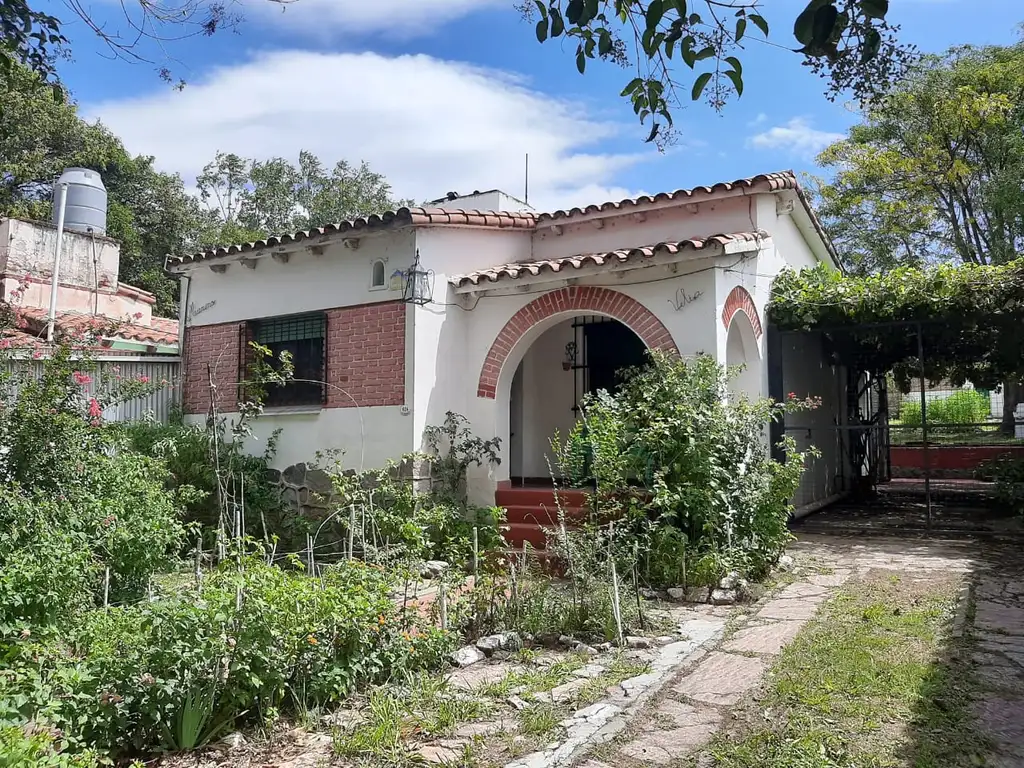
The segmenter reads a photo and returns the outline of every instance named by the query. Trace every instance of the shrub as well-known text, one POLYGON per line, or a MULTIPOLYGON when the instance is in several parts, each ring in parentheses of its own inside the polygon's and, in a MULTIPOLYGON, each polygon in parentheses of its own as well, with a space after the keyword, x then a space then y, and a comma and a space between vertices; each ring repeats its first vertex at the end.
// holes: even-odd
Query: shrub
MULTIPOLYGON (((212 545, 213 533, 221 523, 221 508, 218 502, 218 458, 228 495, 239 497, 239 505, 245 514, 244 529, 269 539, 276 534, 281 539, 283 547, 290 548, 304 539, 305 529, 297 536, 292 520, 285 521, 277 488, 269 479, 269 469, 276 447, 276 435, 269 440, 262 455, 255 456, 244 452, 228 431, 225 419, 220 419, 211 427, 197 424, 186 425, 177 420, 165 425, 148 419, 116 425, 113 429, 117 436, 129 449, 160 460, 168 467, 167 488, 183 496, 183 518, 185 522, 199 524, 206 532, 207 547, 212 545)), ((293 510, 288 510, 288 517, 294 518, 293 510)))
POLYGON ((726 369, 705 355, 689 360, 652 352, 651 365, 628 374, 616 396, 603 392, 583 403, 583 416, 564 441, 553 444, 562 474, 575 484, 593 484, 593 506, 600 515, 624 518, 624 524, 616 527, 619 553, 631 551, 639 536, 641 550, 649 555, 644 571, 657 582, 682 569, 683 581, 715 582, 729 570, 737 569, 752 577, 761 577, 779 557, 790 537, 787 526, 791 497, 798 486, 806 454, 797 452, 791 439, 784 442, 788 458, 783 464, 771 459, 765 433, 767 423, 786 411, 815 407, 814 399, 799 400, 792 394, 787 402, 728 400, 726 369), (669 564, 652 560, 663 555, 670 557, 669 564), (654 533, 667 525, 676 533, 654 533), (639 486, 639 491, 623 492, 629 486, 639 486))
MULTIPOLYGON (((944 398, 929 400, 926 406, 929 425, 970 425, 988 422, 991 412, 991 405, 988 397, 974 389, 963 389, 944 398)), ((900 419, 905 426, 918 427, 922 426, 922 415, 920 399, 911 397, 904 400, 901 406, 900 419)))
POLYGON ((40 728, 8 726, 0 728, 0 768, 96 768, 98 764, 96 755, 90 751, 73 754, 62 753, 55 737, 49 730, 40 728))
POLYGON ((300 709, 338 701, 357 687, 437 663, 440 654, 449 649, 446 636, 434 630, 418 630, 412 616, 404 615, 391 598, 391 584, 384 572, 355 561, 326 569, 320 579, 249 560, 226 563, 205 581, 200 593, 92 613, 64 639, 23 649, 22 657, 39 659, 39 666, 21 675, 49 693, 43 711, 22 711, 23 716, 44 718, 62 730, 77 747, 93 747, 117 755, 159 748, 174 749, 196 747, 242 720, 262 720, 282 709, 300 709))
POLYGON ((499 524, 504 513, 499 508, 472 509, 453 501, 449 495, 417 492, 413 481, 403 469, 413 465, 422 457, 408 456, 397 462, 389 462, 385 467, 358 473, 343 470, 337 466, 328 470, 334 491, 331 514, 336 522, 330 531, 338 540, 346 540, 354 509, 356 517, 353 543, 363 558, 374 563, 394 563, 440 559, 452 561, 460 567, 468 564, 470 558, 472 527, 478 527, 478 543, 482 551, 500 543, 499 524))
POLYGON ((985 462, 976 470, 976 476, 980 479, 989 480, 995 483, 995 491, 996 499, 1009 510, 1017 514, 1024 514, 1024 460, 1011 454, 1006 454, 985 462))
POLYGON ((103 453, 78 457, 79 476, 57 495, 27 490, 15 485, 0 490, 0 637, 28 627, 72 621, 76 612, 102 603, 105 589, 110 602, 133 601, 143 596, 153 574, 171 567, 185 531, 178 520, 173 498, 168 496, 162 485, 163 468, 157 463, 131 452, 108 456, 103 453), (109 569, 109 579, 104 587, 105 570, 109 569))
POLYGON ((449 410, 441 426, 428 426, 424 431, 424 440, 431 453, 433 492, 441 501, 459 506, 466 506, 466 472, 471 465, 495 464, 501 463, 497 452, 500 448, 500 438, 485 440, 474 435, 468 427, 468 419, 449 410))

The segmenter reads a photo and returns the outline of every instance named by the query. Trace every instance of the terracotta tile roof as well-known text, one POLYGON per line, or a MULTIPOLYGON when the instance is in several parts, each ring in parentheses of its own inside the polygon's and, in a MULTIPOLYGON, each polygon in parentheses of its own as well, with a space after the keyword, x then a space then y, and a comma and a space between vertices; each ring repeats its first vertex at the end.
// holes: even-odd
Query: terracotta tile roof
POLYGON ((181 266, 214 258, 257 251, 333 234, 409 226, 456 226, 532 230, 539 225, 552 224, 567 219, 612 211, 626 212, 669 201, 697 201, 737 190, 770 193, 791 189, 797 193, 815 228, 838 263, 839 259, 804 193, 794 172, 788 170, 670 192, 606 202, 602 204, 538 214, 526 212, 504 212, 414 207, 372 215, 308 230, 271 237, 253 242, 214 248, 184 256, 167 256, 167 267, 181 266))
POLYGON ((713 245, 724 245, 734 242, 755 242, 768 236, 766 232, 741 232, 729 234, 720 234, 702 238, 693 238, 628 249, 622 249, 599 253, 590 253, 539 261, 506 264, 451 277, 449 281, 456 289, 470 284, 475 286, 485 282, 494 283, 504 280, 514 280, 521 277, 536 276, 545 272, 558 273, 568 268, 577 269, 587 266, 611 266, 633 262, 637 263, 660 254, 673 255, 688 249, 699 251, 713 245))
MULTIPOLYGON (((105 317, 73 312, 57 312, 55 326, 64 332, 81 332, 90 330, 111 331, 110 335, 117 338, 149 344, 169 345, 176 346, 178 342, 178 321, 164 318, 153 318, 150 326, 105 317)), ((48 313, 44 308, 29 307, 18 309, 20 331, 39 336, 45 331, 48 313)))
POLYGON ((794 190, 799 189, 799 181, 792 170, 774 173, 762 174, 753 177, 718 183, 711 186, 702 186, 649 196, 625 199, 617 202, 607 202, 603 204, 539 214, 536 219, 538 224, 548 221, 616 210, 626 210, 669 201, 687 200, 714 195, 739 189, 763 188, 758 191, 771 192, 789 189, 794 190))
POLYGON ((336 233, 358 233, 366 230, 408 226, 439 226, 488 227, 508 229, 532 229, 537 217, 531 213, 486 211, 413 207, 400 209, 316 228, 267 238, 253 242, 215 248, 185 256, 168 256, 166 265, 171 266, 186 264, 222 256, 251 252, 336 233))
POLYGON ((35 335, 13 328, 5 328, 0 333, 0 349, 32 349, 41 348, 45 346, 44 340, 35 335))

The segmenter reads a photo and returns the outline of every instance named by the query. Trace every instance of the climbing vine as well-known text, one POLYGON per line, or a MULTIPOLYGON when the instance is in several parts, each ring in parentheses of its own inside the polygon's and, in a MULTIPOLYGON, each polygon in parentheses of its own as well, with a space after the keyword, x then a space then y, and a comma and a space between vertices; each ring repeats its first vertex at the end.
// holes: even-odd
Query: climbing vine
POLYGON ((998 266, 946 265, 923 269, 905 267, 870 276, 846 276, 824 267, 799 272, 787 271, 777 276, 768 310, 769 322, 781 331, 822 331, 827 349, 837 362, 880 374, 892 372, 904 391, 919 371, 918 326, 924 346, 924 374, 930 380, 948 379, 958 384, 968 380, 979 386, 994 386, 1006 380, 1024 378, 1024 271, 1024 259, 998 266))

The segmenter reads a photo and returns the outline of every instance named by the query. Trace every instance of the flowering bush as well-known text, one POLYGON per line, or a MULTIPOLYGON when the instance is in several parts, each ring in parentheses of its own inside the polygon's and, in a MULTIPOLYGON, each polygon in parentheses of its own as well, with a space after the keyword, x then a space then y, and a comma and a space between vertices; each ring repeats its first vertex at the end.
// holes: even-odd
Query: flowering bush
POLYGON ((791 439, 786 441, 786 463, 771 460, 766 425, 785 412, 816 407, 817 400, 790 395, 784 403, 728 397, 729 373, 707 355, 689 360, 654 352, 649 366, 630 372, 616 396, 602 391, 583 405, 583 416, 565 440, 554 444, 562 473, 572 484, 594 486, 593 507, 602 518, 626 518, 619 529, 630 550, 641 536, 640 550, 647 553, 646 572, 653 581, 672 583, 715 583, 726 571, 736 569, 756 578, 763 575, 782 553, 790 537, 787 526, 791 497, 798 486, 806 455, 796 451, 791 439))

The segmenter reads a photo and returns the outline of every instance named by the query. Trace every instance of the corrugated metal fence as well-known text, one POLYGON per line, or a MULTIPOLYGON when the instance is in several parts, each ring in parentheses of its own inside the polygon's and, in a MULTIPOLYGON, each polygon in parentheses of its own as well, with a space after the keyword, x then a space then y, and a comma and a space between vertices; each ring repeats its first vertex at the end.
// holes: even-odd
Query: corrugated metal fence
MULTIPOLYGON (((86 393, 92 393, 120 380, 130 380, 145 377, 152 383, 167 382, 166 386, 162 386, 147 396, 117 404, 105 409, 103 417, 107 421, 127 421, 151 418, 162 423, 168 422, 172 409, 179 404, 180 357, 114 356, 100 356, 92 358, 95 365, 89 372, 92 382, 84 387, 86 393)), ((9 369, 27 366, 31 368, 31 375, 35 377, 41 375, 43 368, 42 360, 8 360, 5 366, 9 369)))

